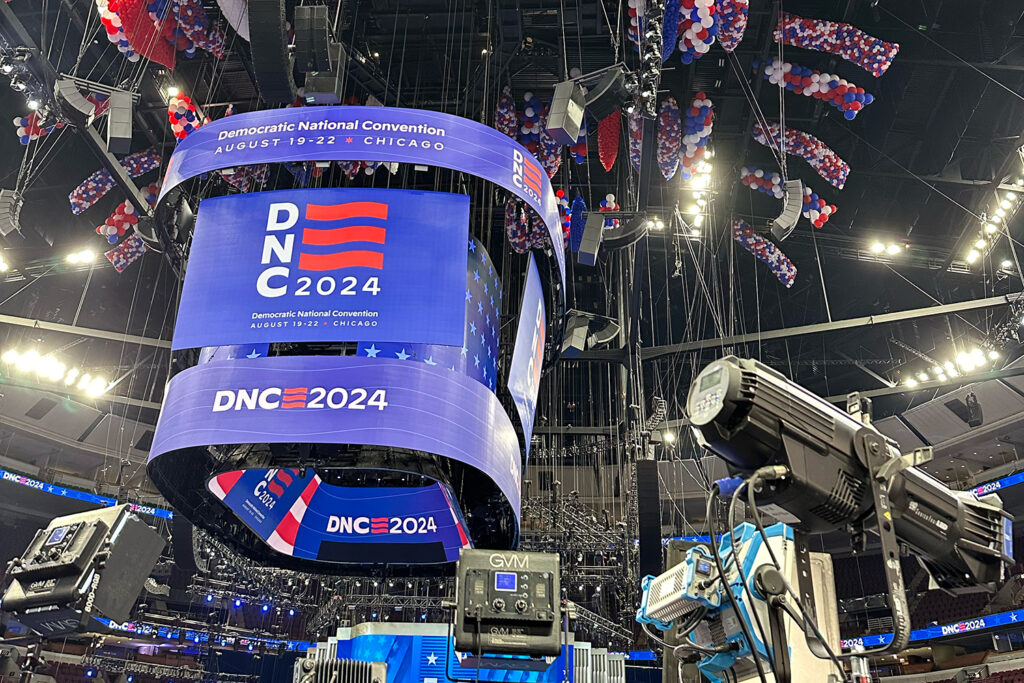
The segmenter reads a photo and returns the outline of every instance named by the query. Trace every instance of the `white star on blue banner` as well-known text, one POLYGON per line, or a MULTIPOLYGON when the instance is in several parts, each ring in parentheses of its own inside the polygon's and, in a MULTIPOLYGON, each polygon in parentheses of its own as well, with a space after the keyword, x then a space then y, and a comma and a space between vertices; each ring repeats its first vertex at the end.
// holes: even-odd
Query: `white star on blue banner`
POLYGON ((492 323, 499 320, 499 309, 502 295, 500 278, 494 275, 486 250, 478 240, 471 238, 468 244, 465 333, 463 346, 448 346, 428 344, 385 342, 359 342, 357 355, 376 358, 394 358, 419 362, 453 369, 475 379, 493 391, 496 387, 499 328, 492 323), (480 272, 486 268, 489 278, 482 277, 480 272))

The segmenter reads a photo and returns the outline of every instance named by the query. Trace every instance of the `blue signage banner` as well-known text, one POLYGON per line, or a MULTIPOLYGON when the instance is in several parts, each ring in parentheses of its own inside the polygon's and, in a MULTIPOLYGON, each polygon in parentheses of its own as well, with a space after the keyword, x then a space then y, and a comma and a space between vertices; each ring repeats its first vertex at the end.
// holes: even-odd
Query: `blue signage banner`
MULTIPOLYGON (((909 642, 924 641, 1005 626, 1024 627, 1024 610, 1015 610, 1007 612, 982 616, 949 624, 932 626, 911 631, 909 642)), ((865 648, 869 648, 889 644, 892 640, 892 634, 879 634, 842 640, 841 645, 844 650, 849 650, 855 645, 859 645, 865 648)))
POLYGON ((150 463, 163 454, 181 449, 243 443, 327 443, 387 446, 422 451, 459 461, 484 473, 506 497, 518 520, 520 506, 521 460, 517 437, 510 420, 494 394, 475 380, 446 368, 385 358, 314 356, 274 356, 266 358, 213 361, 181 371, 169 382, 150 453, 150 463))
POLYGON ((464 341, 458 346, 383 341, 359 342, 357 355, 375 358, 395 358, 444 368, 467 375, 494 391, 497 385, 497 370, 500 335, 500 310, 502 295, 501 281, 485 248, 474 236, 468 241, 465 305, 464 341))
POLYGON ((383 563, 424 564, 456 561, 462 548, 471 546, 461 515, 447 486, 439 483, 424 486, 387 488, 373 487, 343 487, 326 483, 312 470, 289 469, 255 469, 222 473, 209 481, 208 488, 244 523, 276 551, 293 557, 335 563, 383 563))
POLYGON ((253 193, 205 199, 200 205, 172 344, 173 349, 295 341, 349 341, 374 340, 463 345, 465 250, 468 236, 469 198, 464 195, 404 190, 320 188, 253 193))
POLYGON ((525 438, 526 453, 529 453, 544 355, 546 328, 546 315, 542 285, 535 260, 531 252, 529 261, 515 343, 508 376, 508 388, 519 414, 525 438))
POLYGON ((988 483, 979 486, 974 489, 974 493, 978 498, 992 493, 996 493, 1005 488, 1018 485, 1024 482, 1024 472, 1018 472, 988 483))
POLYGON ((518 195, 538 213, 546 225, 560 273, 563 302, 566 278, 564 242, 555 198, 547 175, 526 148, 488 125, 448 114, 423 110, 372 106, 320 106, 289 108, 243 113, 213 121, 199 128, 178 144, 168 163, 160 194, 160 199, 185 180, 215 170, 247 165, 293 161, 366 160, 432 165, 456 170, 488 180, 518 195))
MULTIPOLYGON (((16 473, 0 469, 0 480, 28 487, 49 494, 81 501, 106 507, 112 507, 119 504, 117 500, 113 498, 41 481, 16 473)), ((132 503, 128 503, 132 512, 170 520, 173 516, 172 511, 154 506, 132 503)))

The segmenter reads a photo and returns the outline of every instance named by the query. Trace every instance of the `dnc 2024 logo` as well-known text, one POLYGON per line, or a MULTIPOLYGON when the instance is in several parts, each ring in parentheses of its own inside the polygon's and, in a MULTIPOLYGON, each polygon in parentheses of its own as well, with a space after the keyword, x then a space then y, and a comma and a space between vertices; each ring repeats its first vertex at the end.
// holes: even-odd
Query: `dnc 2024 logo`
POLYGON ((381 202, 358 201, 329 205, 307 204, 302 211, 294 202, 274 202, 269 207, 260 264, 266 267, 257 276, 256 287, 260 296, 272 299, 292 293, 296 296, 355 295, 361 291, 376 296, 380 291, 379 277, 374 276, 337 275, 338 271, 355 268, 383 271, 389 205, 381 202))

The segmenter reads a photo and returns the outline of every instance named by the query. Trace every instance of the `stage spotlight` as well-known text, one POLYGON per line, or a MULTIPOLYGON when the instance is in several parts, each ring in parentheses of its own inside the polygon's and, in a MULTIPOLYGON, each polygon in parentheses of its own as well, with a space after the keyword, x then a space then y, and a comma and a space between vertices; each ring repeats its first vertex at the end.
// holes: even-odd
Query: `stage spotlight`
POLYGON ((78 264, 91 263, 95 258, 95 252, 89 249, 83 249, 66 255, 66 262, 70 264, 78 264))

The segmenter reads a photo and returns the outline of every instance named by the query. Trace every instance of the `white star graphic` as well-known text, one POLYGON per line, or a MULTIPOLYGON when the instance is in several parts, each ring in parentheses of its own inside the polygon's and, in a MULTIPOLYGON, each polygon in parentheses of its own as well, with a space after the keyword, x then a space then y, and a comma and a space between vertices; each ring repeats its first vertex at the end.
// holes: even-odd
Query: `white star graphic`
POLYGON ((474 361, 475 367, 479 367, 480 361, 479 356, 477 355, 474 356, 474 361))
POLYGON ((476 333, 477 329, 475 323, 471 321, 470 324, 470 332, 474 334, 476 333))
POLYGON ((433 652, 426 658, 427 660, 428 665, 435 665, 438 658, 433 652))
POLYGON ((1012 622, 1016 622, 1018 619, 1018 615, 1015 613, 1011 613, 1010 618, 1012 622))
POLYGON ((433 366, 437 365, 437 363, 432 359, 432 355, 423 361, 427 364, 433 366))
POLYGON ((261 354, 257 352, 255 348, 253 348, 253 349, 250 353, 246 355, 246 357, 251 359, 256 358, 261 356, 261 354))
POLYGON ((464 345, 461 349, 461 355, 466 356, 468 352, 468 347, 467 347, 464 345))
POLYGON ((371 346, 365 349, 367 357, 376 358, 380 350, 375 347, 375 344, 371 344, 371 346))
POLYGON ((411 357, 411 355, 406 353, 403 346, 403 348, 396 355, 397 358, 401 360, 406 360, 411 357))

